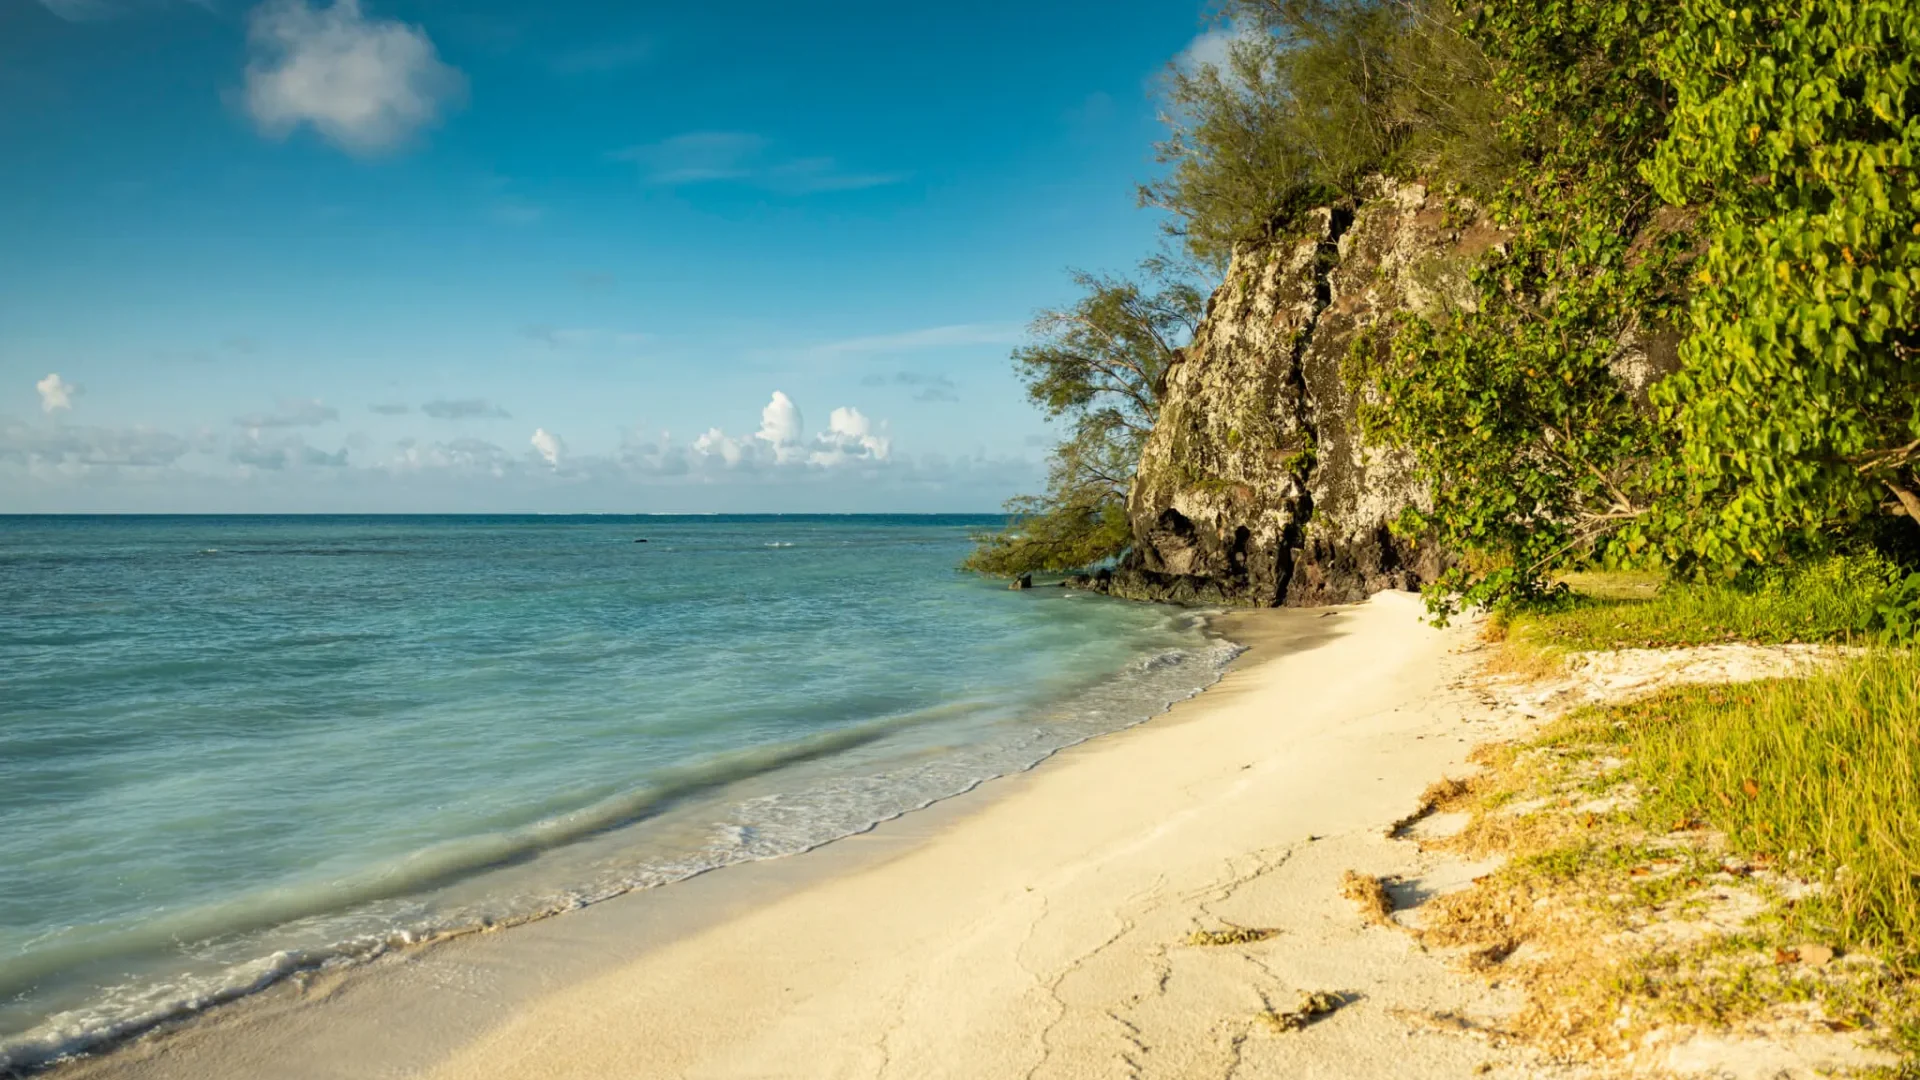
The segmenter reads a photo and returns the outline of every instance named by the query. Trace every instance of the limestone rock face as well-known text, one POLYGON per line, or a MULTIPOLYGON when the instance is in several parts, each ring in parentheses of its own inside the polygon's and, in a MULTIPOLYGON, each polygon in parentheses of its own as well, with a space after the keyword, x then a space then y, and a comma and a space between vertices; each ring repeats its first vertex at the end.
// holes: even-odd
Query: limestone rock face
POLYGON ((1352 208, 1322 207, 1288 239, 1239 249, 1195 339, 1168 376, 1159 419, 1146 445, 1128 500, 1135 547, 1120 568, 1087 584, 1123 597, 1263 606, 1308 606, 1356 601, 1380 590, 1417 588, 1442 568, 1439 552, 1392 537, 1387 523, 1424 497, 1402 457, 1365 443, 1342 367, 1356 336, 1402 311, 1424 311, 1445 300, 1467 304, 1466 270, 1470 260, 1503 240, 1471 207, 1449 202, 1419 185, 1382 180, 1352 208))

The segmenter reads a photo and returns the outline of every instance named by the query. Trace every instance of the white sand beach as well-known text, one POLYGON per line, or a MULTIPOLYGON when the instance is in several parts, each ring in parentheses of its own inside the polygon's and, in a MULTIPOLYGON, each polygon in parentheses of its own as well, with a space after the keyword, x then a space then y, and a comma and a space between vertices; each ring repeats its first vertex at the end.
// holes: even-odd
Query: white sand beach
POLYGON ((1467 631, 1424 626, 1417 597, 1386 593, 1354 608, 1234 614, 1225 625, 1252 649, 1216 687, 1147 724, 1063 752, 1033 770, 802 856, 727 870, 503 932, 473 935, 274 991, 59 1071, 63 1077, 222 1078, 422 1076, 446 1080, 598 1078, 1431 1077, 1540 1074, 1517 1056, 1419 1018, 1499 1016, 1513 1005, 1497 987, 1455 972, 1394 928, 1369 924, 1339 890, 1344 871, 1396 875, 1413 898, 1470 877, 1383 835, 1434 779, 1463 772, 1466 753, 1489 733, 1464 718, 1467 631), (1278 1031, 1263 1017, 1316 991, 1345 1004, 1301 1031, 1278 1031), (1219 946, 1189 943, 1195 930, 1273 930, 1264 940, 1219 946))

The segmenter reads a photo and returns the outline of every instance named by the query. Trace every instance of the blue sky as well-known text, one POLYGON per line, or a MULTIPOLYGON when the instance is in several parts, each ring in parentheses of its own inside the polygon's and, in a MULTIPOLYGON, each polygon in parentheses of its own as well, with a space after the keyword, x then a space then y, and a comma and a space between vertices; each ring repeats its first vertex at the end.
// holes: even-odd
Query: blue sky
POLYGON ((451 0, 0 0, 0 503, 4 511, 761 511, 986 510, 1038 482, 1050 430, 1024 400, 1006 358, 1035 309, 1071 298, 1063 269, 1125 270, 1158 244, 1156 218, 1135 206, 1134 184, 1152 174, 1156 76, 1204 33, 1202 0, 975 0, 971 3, 537 4, 451 0))

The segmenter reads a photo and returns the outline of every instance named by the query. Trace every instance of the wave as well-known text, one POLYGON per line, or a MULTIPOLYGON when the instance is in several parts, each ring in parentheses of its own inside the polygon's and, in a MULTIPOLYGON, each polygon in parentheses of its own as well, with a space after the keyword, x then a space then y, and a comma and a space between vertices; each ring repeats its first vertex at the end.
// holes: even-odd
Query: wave
POLYGON ((230 964, 213 973, 135 988, 58 1016, 12 1040, 0 1040, 0 1071, 31 1069, 264 988, 297 971, 373 958, 397 947, 502 921, 531 919, 737 862, 796 854, 972 789, 988 780, 1033 767, 1061 749, 1146 720, 1209 686, 1243 648, 1217 639, 1201 647, 1156 651, 1033 714, 983 700, 964 700, 887 716, 789 741, 735 751, 658 773, 633 789, 525 825, 447 841, 340 876, 292 882, 176 912, 94 926, 78 937, 9 958, 0 969, 0 1000, 29 991, 43 980, 73 969, 164 957, 187 946, 261 938, 264 955, 230 964), (735 820, 715 823, 715 844, 662 862, 625 869, 614 879, 548 896, 541 904, 434 923, 424 918, 360 933, 326 946, 266 951, 264 944, 276 928, 424 893, 646 820, 675 803, 779 770, 803 767, 918 730, 930 733, 918 750, 882 772, 824 770, 808 785, 735 804, 735 820), (956 731, 971 731, 972 740, 953 746, 956 731))
POLYGON ((518 828, 447 841, 337 878, 289 884, 166 915, 102 928, 87 938, 11 959, 0 972, 0 999, 22 992, 51 974, 90 962, 167 951, 182 944, 243 935, 309 917, 425 891, 483 870, 504 866, 598 833, 636 823, 676 799, 873 742, 906 726, 946 717, 973 707, 969 702, 903 714, 783 743, 726 753, 694 765, 665 770, 639 789, 618 794, 577 810, 518 828))

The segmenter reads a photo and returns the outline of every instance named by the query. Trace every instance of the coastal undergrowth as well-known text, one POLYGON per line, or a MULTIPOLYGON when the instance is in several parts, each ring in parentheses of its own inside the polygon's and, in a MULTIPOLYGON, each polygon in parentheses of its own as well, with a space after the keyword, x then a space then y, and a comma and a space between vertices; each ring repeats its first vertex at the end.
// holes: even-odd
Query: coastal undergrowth
POLYGON ((1854 1075, 1920 1076, 1920 729, 1920 662, 1905 652, 1879 648, 1807 678, 1675 688, 1637 701, 1577 708, 1526 742, 1480 750, 1483 772, 1440 807, 1471 812, 1464 831, 1431 844, 1476 857, 1505 854, 1505 864, 1466 890, 1432 900, 1420 931, 1425 945, 1457 949, 1463 966, 1526 986, 1529 1004, 1512 1022, 1513 1032, 1572 1058, 1606 1057, 1656 1065, 1661 1053, 1698 1033, 1742 1029, 1779 1035, 1855 1033, 1884 1054, 1877 1066, 1860 1061, 1854 1075))
POLYGON ((1644 574, 1584 574, 1572 589, 1544 602, 1501 613, 1496 620, 1505 638, 1522 649, 1555 653, 1584 650, 1692 646, 1738 641, 1763 644, 1804 643, 1862 644, 1887 638, 1911 638, 1913 594, 1901 567, 1885 557, 1870 554, 1832 557, 1785 569, 1771 569, 1727 581, 1659 582, 1644 574))

